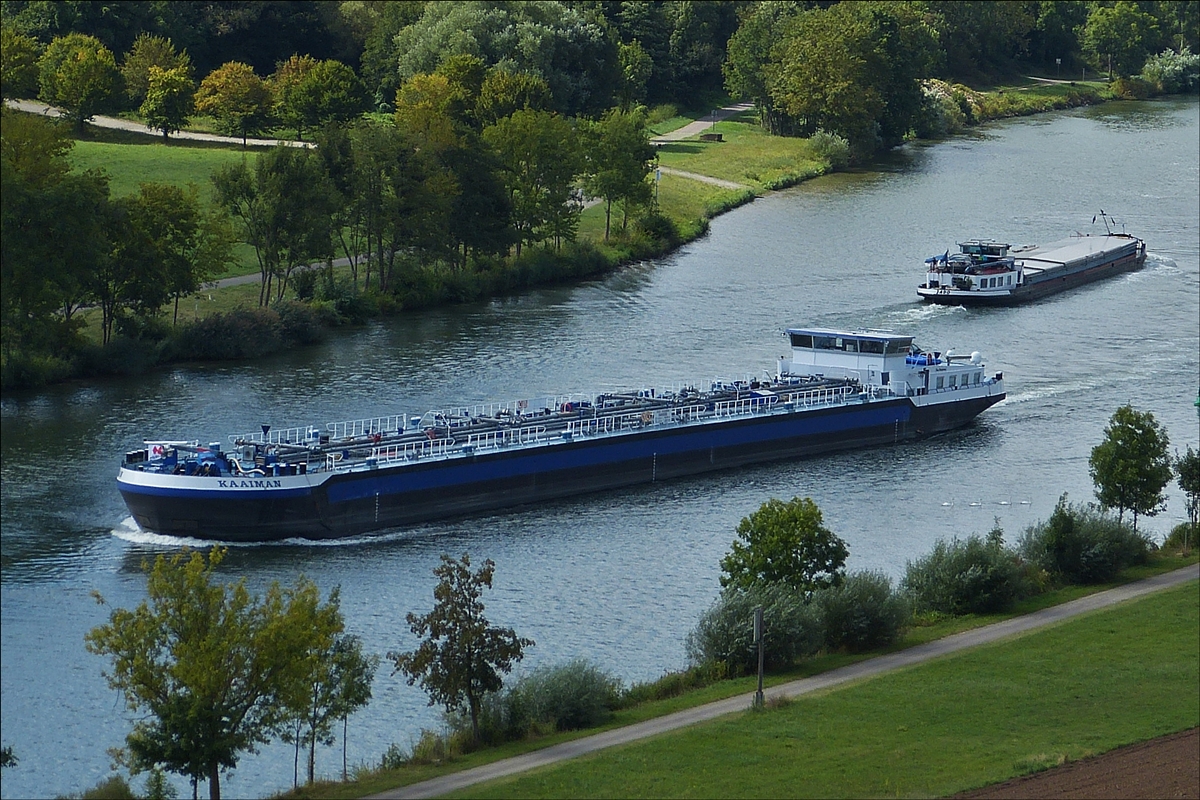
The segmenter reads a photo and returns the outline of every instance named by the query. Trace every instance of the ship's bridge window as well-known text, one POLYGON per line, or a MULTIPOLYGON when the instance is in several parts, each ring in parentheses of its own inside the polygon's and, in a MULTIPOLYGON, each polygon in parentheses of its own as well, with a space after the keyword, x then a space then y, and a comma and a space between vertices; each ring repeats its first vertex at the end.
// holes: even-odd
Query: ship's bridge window
POLYGON ((843 339, 842 337, 813 335, 813 347, 816 349, 845 351, 850 352, 857 352, 857 340, 851 339, 843 339))
POLYGON ((801 334, 793 333, 791 336, 791 345, 795 348, 813 349, 813 337, 808 334, 801 334))
POLYGON ((908 354, 912 347, 912 338, 903 338, 901 339, 891 339, 886 342, 885 353, 889 355, 902 354, 908 354))
POLYGON ((859 340, 859 351, 863 353, 878 354, 882 355, 885 350, 885 342, 881 341, 867 340, 859 340))

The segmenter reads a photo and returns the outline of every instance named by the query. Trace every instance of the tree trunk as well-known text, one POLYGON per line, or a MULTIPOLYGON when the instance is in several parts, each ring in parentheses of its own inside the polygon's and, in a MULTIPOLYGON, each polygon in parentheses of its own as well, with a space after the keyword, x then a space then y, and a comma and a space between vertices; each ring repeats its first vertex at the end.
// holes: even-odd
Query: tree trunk
POLYGON ((214 761, 209 766, 209 773, 210 800, 221 800, 221 796, 219 778, 219 767, 218 763, 214 761))
POLYGON ((609 237, 610 227, 611 208, 612 202, 611 197, 606 200, 605 212, 606 214, 606 221, 604 239, 607 243, 609 237))
POLYGON ((315 755, 316 733, 315 729, 310 728, 309 746, 307 760, 307 770, 308 784, 310 785, 314 782, 315 776, 315 755))
POLYGON ((343 762, 342 779, 344 783, 347 779, 347 740, 348 716, 343 716, 343 762))

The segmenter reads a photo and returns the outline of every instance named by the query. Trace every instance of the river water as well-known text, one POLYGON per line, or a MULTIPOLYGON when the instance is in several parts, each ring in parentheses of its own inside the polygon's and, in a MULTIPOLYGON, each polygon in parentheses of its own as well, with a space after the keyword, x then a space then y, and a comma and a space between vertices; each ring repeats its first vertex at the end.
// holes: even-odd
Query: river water
MULTIPOLYGON (((1113 410, 1125 403, 1153 412, 1179 450, 1200 440, 1195 401, 1200 380, 1200 105, 1194 99, 1102 106, 999 123, 950 142, 905 147, 875 171, 831 176, 764 198, 715 220, 709 235, 663 260, 632 266, 602 280, 468 306, 424 312, 336 336, 323 345, 250 364, 183 367, 141 378, 6 397, 2 403, 2 736, 21 761, 3 774, 3 798, 60 795, 90 787, 109 773, 107 748, 121 746, 130 725, 121 700, 102 680, 107 662, 84 651, 83 635, 108 617, 91 595, 97 591, 114 607, 133 607, 145 597, 141 561, 174 545, 133 529, 113 482, 120 455, 146 437, 221 440, 264 423, 291 426, 554 393, 616 389, 760 373, 786 351, 782 330, 791 325, 873 327, 912 332, 925 347, 981 352, 990 371, 1004 371, 1010 397, 964 430, 919 443, 749 468, 327 544, 292 543, 234 548, 220 570, 224 579, 244 579, 256 589, 305 574, 326 592, 339 585, 348 628, 377 653, 414 646, 403 615, 431 606, 432 570, 443 552, 496 561, 495 590, 485 598, 489 618, 537 641, 519 670, 582 656, 630 683, 685 666, 684 636, 718 594, 719 565, 739 520, 771 497, 811 496, 850 549, 849 567, 902 576, 906 561, 926 553, 938 538, 987 532, 998 519, 1009 541, 1049 514, 1062 492, 1077 502, 1093 499, 1086 461, 1113 410), (924 258, 975 235, 1026 245, 1104 229, 1090 217, 1103 208, 1149 244, 1145 269, 1019 308, 982 310, 923 306, 915 298, 924 258)), ((349 763, 374 763, 392 741, 406 747, 440 715, 384 664, 370 706, 350 719, 349 763)), ((262 796, 291 785, 292 753, 275 744, 244 758, 222 787, 228 796, 262 796)), ((1159 538, 1185 516, 1182 495, 1172 483, 1167 511, 1143 524, 1159 538)), ((334 777, 341 766, 341 745, 318 752, 317 772, 334 777)))

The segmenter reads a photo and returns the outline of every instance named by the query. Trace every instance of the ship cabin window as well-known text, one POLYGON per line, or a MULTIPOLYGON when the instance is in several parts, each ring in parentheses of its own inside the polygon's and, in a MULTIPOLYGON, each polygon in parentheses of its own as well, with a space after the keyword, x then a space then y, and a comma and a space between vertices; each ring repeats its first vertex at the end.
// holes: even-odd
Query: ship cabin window
POLYGON ((793 348, 813 349, 813 337, 808 334, 803 334, 793 333, 791 336, 791 344, 793 348))
POLYGON ((957 376, 951 375, 949 378, 949 384, 950 388, 956 388, 957 384, 957 376))
POLYGON ((909 353, 912 348, 912 338, 903 338, 901 339, 891 339, 886 342, 885 351, 887 355, 905 355, 909 353))
POLYGON ((981 373, 977 372, 973 376, 973 383, 976 385, 980 385, 981 373))
POLYGON ((945 380, 943 376, 937 376, 936 388, 940 390, 944 388, 944 380, 945 380))
POLYGON ((885 348, 885 342, 881 341, 867 340, 859 340, 859 352, 863 353, 876 354, 880 355, 884 354, 885 348))

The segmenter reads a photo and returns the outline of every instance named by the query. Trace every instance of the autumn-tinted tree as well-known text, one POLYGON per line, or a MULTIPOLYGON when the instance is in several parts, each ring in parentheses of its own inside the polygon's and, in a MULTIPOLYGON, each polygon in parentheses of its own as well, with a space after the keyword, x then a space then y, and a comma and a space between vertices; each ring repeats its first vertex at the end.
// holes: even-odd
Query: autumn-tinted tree
POLYGON ((433 571, 439 582, 434 590, 435 607, 427 614, 419 615, 409 612, 406 617, 412 633, 423 640, 415 651, 390 652, 387 657, 395 663, 395 672, 404 673, 410 686, 418 682, 429 695, 429 705, 441 704, 450 712, 467 711, 471 720, 473 737, 479 739, 479 714, 484 695, 502 688, 502 675, 508 673, 534 642, 517 636, 513 629, 494 626, 484 617, 483 590, 491 588, 495 565, 489 558, 478 570, 472 571, 469 556, 465 553, 460 560, 443 554, 440 565, 433 571))
POLYGON ((224 133, 242 136, 244 146, 249 135, 265 130, 270 123, 273 99, 269 88, 263 80, 256 75, 250 66, 239 62, 229 62, 209 74, 201 83, 195 97, 195 105, 198 112, 214 116, 224 133))
POLYGON ((185 67, 177 67, 165 70, 156 66, 151 66, 148 71, 148 85, 145 97, 138 110, 149 128, 162 131, 165 140, 173 133, 184 128, 195 109, 194 98, 195 87, 185 67))
POLYGON ((479 128, 485 128, 521 109, 548 110, 552 105, 552 98, 548 84, 539 77, 526 73, 512 71, 498 67, 488 71, 481 85, 473 115, 479 128))
POLYGON ((38 75, 37 61, 39 48, 36 40, 16 30, 11 24, 0 24, 0 99, 31 97, 36 92, 38 75))
POLYGON ((844 565, 849 552, 845 542, 824 526, 820 510, 811 499, 797 497, 786 503, 773 498, 739 523, 731 550, 721 561, 723 574, 720 579, 722 587, 743 589, 764 584, 784 583, 795 589, 808 593, 840 583, 844 575, 844 565))
POLYGON ((82 34, 70 34, 52 41, 38 61, 39 73, 39 98, 60 108, 66 118, 72 121, 78 130, 82 131, 84 123, 98 113, 112 107, 120 86, 120 76, 112 52, 94 37, 82 34))
POLYGON ((148 565, 147 598, 133 610, 113 609, 108 622, 95 628, 85 636, 88 651, 111 658, 111 668, 104 674, 110 686, 124 694, 127 708, 139 716, 126 740, 125 760, 130 768, 140 772, 156 766, 195 779, 208 780, 210 799, 220 800, 220 772, 235 769, 242 754, 269 740, 298 684, 306 681, 305 667, 312 653, 329 647, 344 627, 335 599, 323 605, 315 585, 302 578, 289 590, 273 583, 262 596, 251 595, 244 582, 220 584, 215 573, 225 551, 213 549, 207 559, 199 553, 158 556, 152 567, 148 565))
POLYGON ((151 67, 165 71, 180 70, 190 85, 193 81, 193 70, 190 57, 184 52, 178 52, 170 39, 144 32, 135 41, 131 50, 125 57, 120 70, 124 83, 125 93, 135 108, 144 103, 151 86, 151 67))
POLYGON ((639 110, 625 112, 613 108, 598 121, 585 127, 584 141, 586 164, 585 188, 589 195, 605 200, 605 240, 609 238, 613 202, 620 202, 623 210, 622 228, 626 225, 631 207, 647 203, 652 197, 652 187, 646 178, 657 159, 656 149, 650 144, 645 125, 645 114, 639 110))
POLYGON ((1166 499, 1163 490, 1172 477, 1171 460, 1168 453, 1169 440, 1166 432, 1150 412, 1139 412, 1128 404, 1117 409, 1104 429, 1105 439, 1092 449, 1089 461, 1089 472, 1095 486, 1096 497, 1103 508, 1118 508, 1118 521, 1122 521, 1124 510, 1132 510, 1136 529, 1138 515, 1153 516, 1165 507, 1166 499))

